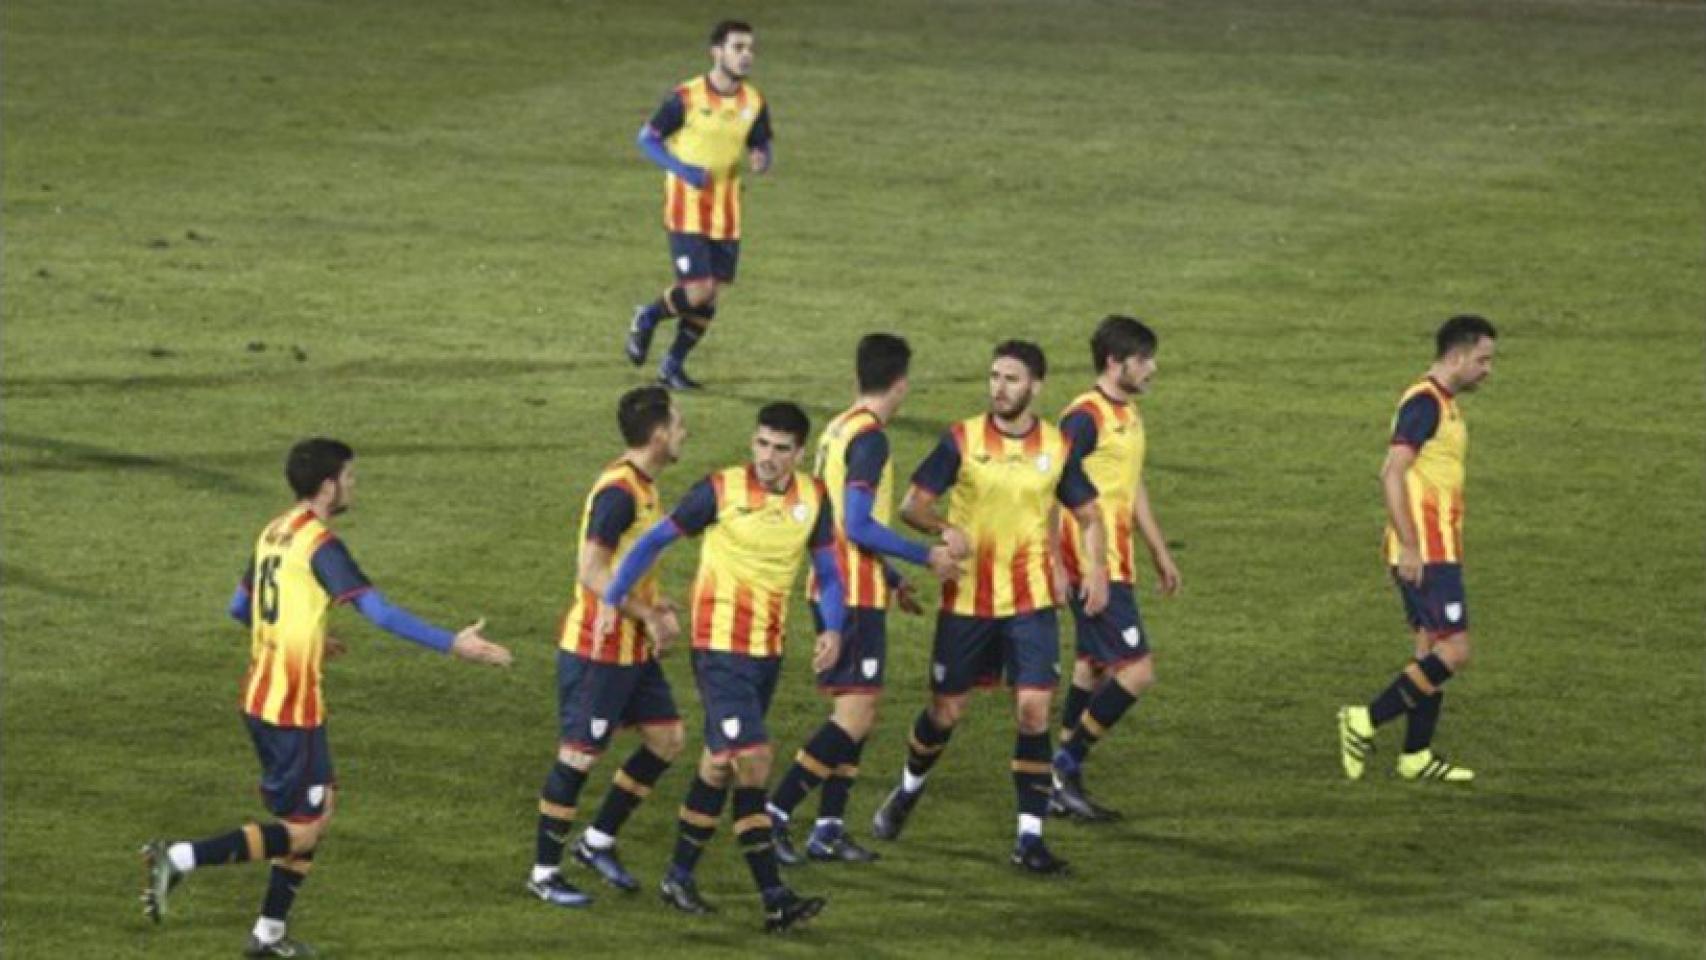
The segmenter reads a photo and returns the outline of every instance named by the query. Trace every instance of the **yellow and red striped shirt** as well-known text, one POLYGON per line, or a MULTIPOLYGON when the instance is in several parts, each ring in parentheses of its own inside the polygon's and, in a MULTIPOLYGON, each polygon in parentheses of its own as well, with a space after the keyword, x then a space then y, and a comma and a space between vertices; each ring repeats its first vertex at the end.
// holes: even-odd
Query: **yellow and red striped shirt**
MULTIPOLYGON (((833 505, 835 517, 835 555, 844 590, 845 606, 884 610, 889 605, 889 591, 882 556, 854 544, 846 535, 847 506, 845 499, 849 480, 848 457, 849 447, 860 437, 883 430, 883 423, 877 415, 863 405, 857 405, 831 420, 820 437, 815 473, 826 489, 833 505)), ((893 462, 885 459, 879 479, 873 490, 872 519, 889 527, 893 512, 892 491, 893 462)), ((820 596, 816 574, 813 570, 809 575, 808 595, 815 601, 820 596)))
MULTIPOLYGON (((1462 563, 1465 465, 1468 443, 1467 428, 1452 392, 1430 377, 1412 384, 1399 399, 1398 410, 1393 419, 1392 444, 1407 444, 1417 451, 1415 460, 1404 476, 1409 511, 1424 563, 1462 563)), ((1398 563, 1400 542, 1395 529, 1388 520, 1384 537, 1387 560, 1392 564, 1398 563)))
POLYGON ((769 129, 765 98, 751 83, 743 82, 732 95, 719 94, 704 75, 679 85, 673 93, 676 104, 664 103, 652 123, 679 161, 706 169, 708 182, 704 189, 696 189, 671 171, 665 174, 664 224, 669 232, 701 234, 712 240, 738 240, 741 235, 742 164, 749 146, 762 146, 751 142, 754 127, 761 124, 766 143, 769 129))
POLYGON ((692 598, 692 643, 693 649, 731 652, 754 657, 777 657, 782 655, 788 600, 801 563, 812 549, 833 544, 832 506, 820 483, 803 473, 795 473, 785 493, 775 493, 764 487, 749 465, 713 472, 672 514, 687 533, 705 531, 692 598), (701 511, 712 515, 684 523, 690 502, 708 498, 701 511))
MULTIPOLYGON (((1142 418, 1134 402, 1113 400, 1098 388, 1087 392, 1074 399, 1062 413, 1061 427, 1082 459, 1085 471, 1099 491, 1098 503, 1107 536, 1106 566, 1111 582, 1131 583, 1135 581, 1134 545, 1133 540, 1136 494, 1141 481, 1147 442, 1142 418)), ((1062 560, 1069 582, 1079 584, 1084 573, 1082 532, 1078 521, 1070 511, 1060 511, 1060 541, 1062 560)))
MULTIPOLYGON (((634 464, 624 459, 608 465, 600 474, 585 500, 576 555, 583 553, 589 538, 598 540, 612 551, 610 570, 615 570, 632 546, 662 515, 653 479, 634 464)), ((563 617, 559 634, 559 649, 599 663, 626 665, 645 663, 651 657, 642 622, 619 614, 616 629, 602 638, 595 635, 594 627, 603 600, 593 591, 577 583, 575 601, 563 617)), ((659 583, 654 569, 641 578, 629 594, 643 603, 656 603, 659 583)))
POLYGON ((968 534, 974 555, 961 578, 943 586, 941 610, 958 615, 998 619, 1056 606, 1061 599, 1054 596, 1049 557, 1049 512, 1057 499, 1070 509, 1094 500, 1097 493, 1058 427, 1037 419, 1031 430, 1019 438, 1002 433, 986 414, 955 423, 913 477, 914 485, 938 496, 952 486, 946 521, 968 534))

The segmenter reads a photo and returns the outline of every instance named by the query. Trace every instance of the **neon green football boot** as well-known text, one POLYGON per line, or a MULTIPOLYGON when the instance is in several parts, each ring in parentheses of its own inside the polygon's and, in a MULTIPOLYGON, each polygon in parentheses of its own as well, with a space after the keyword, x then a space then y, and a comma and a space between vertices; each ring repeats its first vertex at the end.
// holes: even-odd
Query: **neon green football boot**
POLYGON ((1360 780, 1365 772, 1367 758, 1375 751, 1374 740, 1375 729, 1366 706, 1345 706, 1338 711, 1338 725, 1341 763, 1346 777, 1351 780, 1360 780))
POLYGON ((1404 779, 1413 782, 1430 781, 1457 784, 1469 784, 1475 779, 1475 773, 1471 769, 1448 762, 1444 757, 1437 755, 1429 748, 1418 752, 1402 754, 1397 763, 1397 774, 1404 779))

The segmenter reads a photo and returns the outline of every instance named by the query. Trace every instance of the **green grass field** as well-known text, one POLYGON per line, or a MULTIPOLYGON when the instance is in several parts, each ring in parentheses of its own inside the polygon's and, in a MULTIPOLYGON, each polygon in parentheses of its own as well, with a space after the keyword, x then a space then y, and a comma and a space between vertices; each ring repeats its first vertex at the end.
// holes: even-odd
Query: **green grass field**
MULTIPOLYGON (((13 957, 230 956, 241 947, 265 882, 258 868, 197 873, 161 929, 139 916, 136 845, 151 835, 201 835, 256 815, 254 759, 234 707, 248 642, 221 612, 257 528, 283 505, 282 451, 307 433, 339 435, 360 451, 360 504, 341 527, 361 562, 392 597, 443 623, 483 616, 518 656, 507 675, 439 661, 336 613, 354 652, 328 671, 341 797, 338 821, 293 916, 293 932, 338 956, 869 956, 1698 956, 1706 939, 1703 377, 1706 7, 1684 3, 1450 2, 760 4, 757 79, 775 105, 778 169, 750 187, 743 271, 693 369, 714 388, 687 401, 689 456, 662 481, 666 496, 741 456, 757 403, 793 397, 822 421, 849 399, 853 342, 869 330, 902 331, 918 348, 914 396, 893 434, 903 477, 947 421, 979 411, 988 345, 1025 334, 1051 350, 1050 411, 1087 383, 1089 326, 1111 309, 1139 313, 1162 332, 1161 375, 1147 404, 1152 494, 1187 580, 1179 599, 1145 598, 1162 683, 1098 752, 1089 782, 1132 816, 1110 828, 1049 827, 1076 878, 1040 884, 1010 871, 1010 728, 1004 694, 977 701, 904 841, 868 870, 805 869, 795 885, 832 896, 830 912, 798 939, 760 942, 751 886, 727 828, 704 859, 703 885, 725 910, 704 922, 671 915, 649 893, 566 915, 523 897, 537 792, 554 745, 552 630, 572 584, 572 527, 598 464, 615 452, 614 397, 644 379, 617 352, 629 310, 666 280, 658 176, 633 150, 633 133, 671 83, 700 71, 711 3, 15 1, 4 6, 3 442, 4 848, 0 941, 13 957), (1473 429, 1467 540, 1478 662, 1452 686, 1439 744, 1482 772, 1473 790, 1417 789, 1380 774, 1347 786, 1334 758, 1333 711, 1383 686, 1408 651, 1398 605, 1375 555, 1384 433, 1396 393, 1427 364, 1433 326, 1463 309, 1486 313, 1503 332, 1497 373, 1464 407, 1473 429)), ((900 766, 905 725, 922 702, 928 621, 906 619, 892 635, 891 696, 851 810, 861 828, 900 766)), ((650 887, 662 869, 687 772, 675 769, 624 835, 627 859, 650 887)), ((785 686, 772 716, 787 753, 819 722, 798 605, 785 686)), ((679 654, 668 661, 697 747, 696 697, 679 654)), ((697 552, 679 548, 664 569, 679 593, 697 552)), ((585 795, 595 805, 615 764, 605 763, 585 795)))

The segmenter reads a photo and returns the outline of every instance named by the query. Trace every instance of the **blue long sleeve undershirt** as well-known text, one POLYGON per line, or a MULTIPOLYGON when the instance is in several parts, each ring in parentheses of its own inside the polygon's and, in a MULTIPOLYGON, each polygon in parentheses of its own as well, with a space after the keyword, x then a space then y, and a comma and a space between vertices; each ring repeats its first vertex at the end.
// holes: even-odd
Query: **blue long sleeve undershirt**
POLYGON ((845 619, 845 592, 835 554, 835 550, 831 545, 812 550, 812 564, 817 577, 819 590, 818 611, 825 631, 841 632, 845 619))
POLYGON ((696 179, 689 171, 697 169, 702 178, 703 172, 702 168, 694 168, 671 153, 657 133, 649 124, 642 127, 636 139, 636 144, 644 155, 657 166, 691 183, 696 179))
POLYGON ((865 486, 849 484, 845 489, 846 518, 845 527, 848 539, 861 548, 884 555, 897 557, 919 566, 927 565, 929 561, 928 548, 903 537, 873 518, 874 492, 865 486))
MULTIPOLYGON (((368 589, 354 597, 353 604, 363 617, 376 626, 401 638, 441 653, 448 652, 456 636, 452 632, 421 620, 404 608, 391 604, 378 589, 368 589)), ((228 607, 228 615, 246 627, 251 623, 252 603, 250 592, 245 586, 239 585, 228 607)))
POLYGON ((659 521, 637 540, 623 559, 603 595, 603 602, 613 607, 619 607, 633 587, 655 563, 665 548, 682 536, 681 532, 670 518, 659 521))

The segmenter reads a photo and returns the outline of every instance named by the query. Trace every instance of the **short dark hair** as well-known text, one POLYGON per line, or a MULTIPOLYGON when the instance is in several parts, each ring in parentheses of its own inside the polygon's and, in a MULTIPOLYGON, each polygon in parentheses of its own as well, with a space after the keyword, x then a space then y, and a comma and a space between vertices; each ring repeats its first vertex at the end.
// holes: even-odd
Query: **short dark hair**
POLYGON ((1497 333, 1492 323, 1483 317, 1471 314, 1460 314, 1452 317, 1442 324, 1436 334, 1436 358, 1442 358, 1459 347, 1472 347, 1482 339, 1497 339, 1497 333))
POLYGON ((316 495, 325 481, 336 478, 348 462, 354 459, 353 449, 343 442, 323 437, 313 437, 299 442, 292 447, 287 457, 285 475, 290 488, 299 498, 306 499, 316 495))
POLYGON ((671 399, 668 391, 662 386, 651 385, 632 389, 622 395, 617 406, 617 420, 625 444, 631 448, 638 448, 648 443, 654 431, 669 424, 671 419, 671 399))
POLYGON ((903 338, 892 334, 874 333, 865 336, 859 342, 856 353, 856 367, 859 391, 864 395, 885 392, 909 372, 911 349, 903 338))
POLYGON ((742 33, 750 35, 754 32, 749 23, 741 20, 724 20, 719 22, 714 26, 710 36, 710 45, 714 47, 721 46, 731 34, 742 33))
POLYGON ((810 418, 800 406, 791 402, 781 401, 768 404, 760 409, 757 418, 758 426, 790 434, 794 437, 798 445, 804 447, 810 432, 810 418))
POLYGON ((1018 360, 1026 366, 1034 379, 1041 380, 1046 379, 1047 363, 1043 350, 1033 342, 1015 339, 1009 339, 998 344, 994 349, 992 359, 1000 359, 1005 358, 1018 360))
POLYGON ((1133 356, 1153 357, 1158 347, 1158 338, 1152 329, 1138 319, 1122 315, 1108 315, 1100 322, 1090 340, 1091 353, 1095 370, 1098 375, 1104 370, 1108 359, 1122 361, 1133 356))

